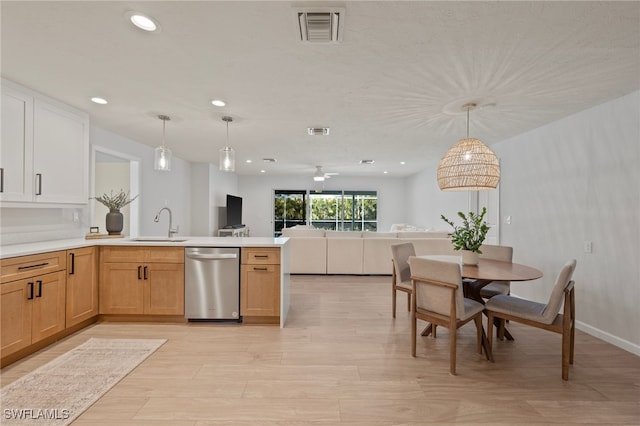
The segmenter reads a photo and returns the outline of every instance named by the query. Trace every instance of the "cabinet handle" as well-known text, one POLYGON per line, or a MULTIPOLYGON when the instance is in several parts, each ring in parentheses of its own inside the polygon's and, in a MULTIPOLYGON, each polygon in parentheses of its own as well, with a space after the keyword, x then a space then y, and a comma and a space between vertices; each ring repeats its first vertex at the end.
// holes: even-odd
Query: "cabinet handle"
POLYGON ((34 195, 42 195, 42 174, 38 173, 36 175, 36 183, 37 181, 36 188, 36 194, 34 195))
POLYGON ((254 255, 254 258, 267 258, 270 256, 266 255, 254 255))
POLYGON ((42 280, 37 280, 36 282, 38 285, 38 292, 36 296, 37 298, 42 297, 42 284, 43 284, 42 280))
POLYGON ((69 275, 74 275, 75 271, 75 255, 74 253, 70 253, 70 257, 71 265, 69 275))
POLYGON ((23 270, 40 267, 46 266, 50 263, 47 262, 43 262, 45 263, 34 264, 34 265, 23 266, 19 266, 18 269, 19 270, 23 270))
POLYGON ((266 267, 253 267, 253 270, 256 271, 266 271, 269 269, 266 267))
POLYGON ((0 168, 0 193, 3 193, 4 191, 4 168, 0 168))
POLYGON ((145 265, 143 269, 144 271, 144 280, 147 280, 148 278, 148 267, 146 266, 145 265))
POLYGON ((142 266, 140 266, 142 265, 138 266, 138 280, 142 279, 142 266))
POLYGON ((33 282, 29 282, 28 284, 29 288, 29 295, 27 299, 30 300, 34 299, 34 284, 33 282))

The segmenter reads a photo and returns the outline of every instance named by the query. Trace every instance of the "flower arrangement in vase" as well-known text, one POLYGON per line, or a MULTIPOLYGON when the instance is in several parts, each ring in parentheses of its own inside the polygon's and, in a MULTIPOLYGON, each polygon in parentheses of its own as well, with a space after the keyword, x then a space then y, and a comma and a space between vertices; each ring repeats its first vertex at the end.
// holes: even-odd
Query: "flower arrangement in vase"
POLYGON ((486 214, 486 209, 484 206, 480 214, 470 212, 466 215, 462 212, 458 212, 458 216, 462 219, 462 225, 457 226, 443 215, 441 215, 441 219, 451 226, 454 230, 451 237, 454 250, 462 250, 462 258, 463 264, 470 265, 477 265, 478 261, 478 255, 482 253, 480 248, 483 243, 490 228, 484 218, 486 214))

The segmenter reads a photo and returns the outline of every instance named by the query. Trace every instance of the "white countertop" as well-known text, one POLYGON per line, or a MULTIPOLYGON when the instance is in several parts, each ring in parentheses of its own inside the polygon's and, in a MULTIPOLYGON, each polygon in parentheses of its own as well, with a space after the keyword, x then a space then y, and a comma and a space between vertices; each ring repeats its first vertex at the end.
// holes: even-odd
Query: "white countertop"
POLYGON ((149 241, 139 241, 142 237, 137 237, 138 240, 129 238, 92 239, 88 240, 83 238, 48 241, 0 246, 0 259, 9 258, 19 256, 42 253, 60 250, 93 246, 114 245, 147 246, 205 247, 282 247, 290 240, 286 237, 277 238, 259 237, 191 237, 176 236, 174 242, 162 237, 147 237, 149 241))

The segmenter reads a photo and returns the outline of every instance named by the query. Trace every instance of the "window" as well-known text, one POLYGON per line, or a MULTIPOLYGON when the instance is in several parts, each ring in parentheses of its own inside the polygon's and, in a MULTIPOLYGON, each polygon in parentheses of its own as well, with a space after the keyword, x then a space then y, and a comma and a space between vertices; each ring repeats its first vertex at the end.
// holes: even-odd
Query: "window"
POLYGON ((306 224, 306 191, 296 191, 276 190, 274 194, 274 236, 280 236, 282 228, 306 224))
POLYGON ((317 228, 329 230, 341 230, 340 221, 342 214, 342 191, 324 191, 322 192, 310 192, 309 196, 310 200, 310 207, 309 224, 317 228))
POLYGON ((280 236, 282 228, 306 224, 322 229, 344 231, 377 231, 377 191, 371 191, 298 191, 276 190, 274 194, 274 236, 280 236))
POLYGON ((345 191, 343 197, 343 207, 344 211, 343 230, 366 231, 377 231, 377 193, 374 191, 345 191))

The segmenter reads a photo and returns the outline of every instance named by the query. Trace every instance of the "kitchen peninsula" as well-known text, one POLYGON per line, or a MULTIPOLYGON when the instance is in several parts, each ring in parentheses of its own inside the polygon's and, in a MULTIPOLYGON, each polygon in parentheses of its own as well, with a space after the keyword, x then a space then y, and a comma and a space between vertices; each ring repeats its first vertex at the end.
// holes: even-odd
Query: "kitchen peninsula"
POLYGON ((186 322, 184 309, 185 247, 239 248, 241 254, 240 271, 241 314, 244 324, 278 324, 284 328, 289 307, 289 249, 288 238, 176 237, 172 239, 157 237, 113 239, 72 239, 3 246, 0 253, 1 265, 0 306, 2 319, 1 354, 3 366, 46 346, 97 321, 155 321, 186 322))

